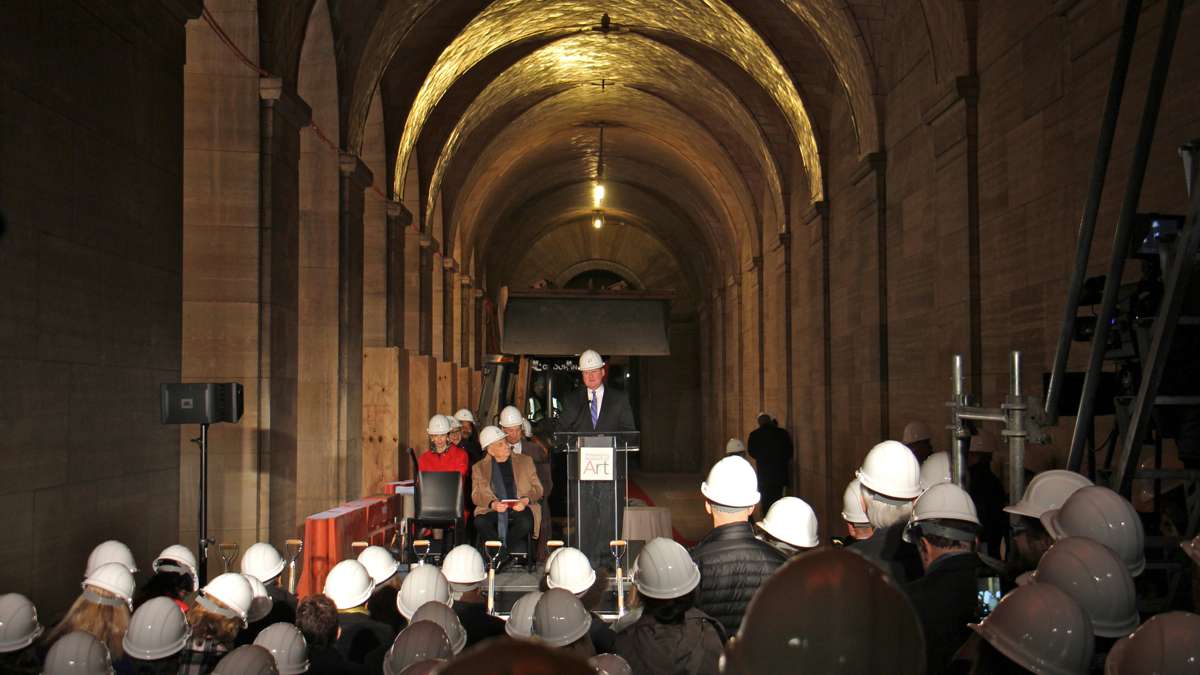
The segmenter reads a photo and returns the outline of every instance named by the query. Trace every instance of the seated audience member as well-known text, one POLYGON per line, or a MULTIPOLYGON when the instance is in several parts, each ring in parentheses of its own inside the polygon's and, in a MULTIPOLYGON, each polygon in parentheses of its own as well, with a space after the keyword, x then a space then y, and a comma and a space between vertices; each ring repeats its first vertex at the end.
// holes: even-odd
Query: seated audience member
POLYGON ((190 638, 190 629, 185 615, 169 597, 155 597, 143 603, 133 614, 130 626, 123 639, 124 657, 115 664, 117 673, 131 673, 137 675, 174 675, 179 672, 181 655, 190 638))
POLYGON ((334 602, 322 593, 306 597, 298 604, 296 612, 296 627, 301 631, 307 644, 309 672, 336 675, 349 675, 366 671, 344 659, 335 647, 338 638, 341 632, 338 621, 338 613, 334 602))
POLYGON ((482 590, 487 577, 486 566, 481 555, 475 547, 465 544, 456 547, 449 552, 442 564, 442 571, 450 585, 453 607, 466 632, 467 639, 466 646, 470 647, 484 640, 505 634, 505 621, 487 612, 486 599, 482 590))
POLYGON ((180 675, 202 675, 212 672, 221 659, 234 648, 237 635, 247 624, 247 617, 253 601, 253 591, 250 584, 242 574, 224 573, 212 580, 202 589, 187 613, 188 623, 191 631, 190 640, 181 655, 180 675))
POLYGON ((392 642, 394 634, 387 624, 372 619, 368 612, 367 603, 375 589, 372 579, 364 566, 356 560, 343 560, 333 567, 326 578, 323 592, 336 606, 340 634, 334 646, 341 656, 349 662, 363 664, 368 653, 392 642))
POLYGON ((916 579, 922 575, 921 562, 915 546, 903 540, 903 531, 911 514, 914 502, 921 493, 919 479, 920 467, 916 457, 905 445, 894 441, 884 441, 871 449, 864 459, 861 468, 857 471, 863 508, 874 531, 870 538, 856 542, 849 547, 883 568, 901 585, 916 579))
POLYGON ((723 627, 718 621, 693 606, 693 592, 701 581, 701 572, 684 548, 672 539, 656 538, 647 543, 635 562, 636 574, 634 580, 638 602, 641 608, 640 619, 617 634, 614 652, 622 657, 636 673, 686 673, 698 675, 715 675, 719 672, 718 663, 725 638, 723 627))
POLYGON ((0 672, 20 674, 41 672, 41 664, 37 657, 36 640, 43 632, 43 626, 39 623, 36 608, 29 599, 18 593, 0 594, 0 617, 5 617, 0 626, 0 672))
POLYGON ((540 524, 540 510, 537 503, 542 497, 542 488, 533 460, 526 456, 512 453, 504 433, 494 426, 489 426, 480 431, 480 440, 488 455, 472 467, 472 501, 476 504, 475 521, 479 545, 488 540, 501 540, 504 553, 511 553, 515 548, 528 555, 533 552, 525 550, 527 536, 531 534, 536 538, 540 524))
POLYGON ((713 529, 691 550, 691 556, 701 570, 701 583, 694 592, 695 606, 724 625, 726 636, 735 635, 747 606, 757 590, 787 559, 781 552, 755 537, 750 518, 760 499, 757 476, 749 463, 737 456, 727 456, 714 465, 699 489, 705 498, 705 509, 712 519, 713 529))
POLYGON ((104 644, 112 658, 119 660, 123 655, 122 641, 129 625, 135 582, 127 567, 120 562, 105 563, 92 571, 83 583, 83 590, 68 610, 66 616, 44 637, 44 647, 50 647, 63 636, 75 631, 82 631, 88 633, 104 644))

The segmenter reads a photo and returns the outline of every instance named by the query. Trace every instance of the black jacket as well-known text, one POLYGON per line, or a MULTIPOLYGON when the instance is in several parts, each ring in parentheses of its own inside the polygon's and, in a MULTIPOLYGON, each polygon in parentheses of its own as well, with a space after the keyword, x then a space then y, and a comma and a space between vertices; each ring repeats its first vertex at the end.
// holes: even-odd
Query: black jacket
POLYGON ((695 606, 724 625, 727 636, 736 634, 746 608, 757 589, 787 560, 783 553, 754 537, 752 526, 747 522, 738 522, 715 528, 690 551, 701 572, 701 581, 695 592, 695 606))
POLYGON ((335 648, 344 659, 354 663, 363 664, 367 654, 381 647, 387 648, 393 642, 395 635, 389 626, 373 619, 366 613, 338 612, 338 620, 342 633, 335 644, 335 648))
POLYGON ((923 572, 919 553, 914 545, 903 540, 903 531, 906 523, 900 523, 885 529, 876 529, 871 538, 854 542, 849 547, 884 569, 897 583, 902 585, 921 577, 923 572))
POLYGON ((558 431, 582 433, 597 432, 631 432, 637 430, 631 407, 626 393, 605 383, 596 428, 592 427, 590 410, 586 387, 581 387, 565 396, 563 413, 559 420, 558 431))
POLYGON ((466 648, 489 638, 506 635, 505 621, 495 616, 488 614, 484 603, 469 603, 461 601, 454 602, 453 607, 467 635, 466 648))
POLYGON ((593 612, 591 615, 591 625, 589 629, 589 636, 597 653, 611 653, 615 645, 615 634, 611 628, 598 616, 593 612))
POLYGON ((717 675, 724 634, 720 623, 698 609, 692 608, 687 610, 682 622, 675 624, 664 624, 647 615, 617 635, 614 652, 624 658, 638 675, 717 675))
POLYGON ((917 612, 925 635, 928 674, 935 675, 946 672, 953 656, 972 633, 966 624, 979 621, 978 589, 977 580, 983 564, 975 552, 945 556, 934 561, 923 577, 904 587, 917 612))

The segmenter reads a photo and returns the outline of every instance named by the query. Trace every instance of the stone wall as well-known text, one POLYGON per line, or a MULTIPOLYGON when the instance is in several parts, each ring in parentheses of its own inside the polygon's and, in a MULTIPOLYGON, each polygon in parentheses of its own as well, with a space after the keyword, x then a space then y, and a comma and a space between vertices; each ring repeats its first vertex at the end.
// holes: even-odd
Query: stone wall
POLYGON ((74 599, 89 549, 108 537, 128 542, 142 568, 178 535, 180 453, 177 428, 160 425, 158 414, 159 383, 179 380, 181 347, 182 179, 184 20, 200 11, 190 3, 132 2, 21 3, 0 13, 0 149, 0 207, 8 226, 0 241, 0 527, 6 534, 0 553, 0 588, 30 595, 44 617, 53 617, 74 599))

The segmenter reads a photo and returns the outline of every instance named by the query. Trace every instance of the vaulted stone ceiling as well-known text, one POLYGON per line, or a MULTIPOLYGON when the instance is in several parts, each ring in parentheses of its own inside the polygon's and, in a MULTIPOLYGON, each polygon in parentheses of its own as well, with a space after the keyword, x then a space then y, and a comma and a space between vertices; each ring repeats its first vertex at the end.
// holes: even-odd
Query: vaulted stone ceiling
MULTIPOLYGON (((738 273, 777 233, 788 229, 792 205, 824 199, 824 134, 834 110, 849 117, 862 156, 879 148, 875 53, 880 48, 870 19, 882 6, 872 0, 612 0, 603 3, 574 0, 380 0, 374 3, 328 0, 339 39, 343 143, 357 150, 372 95, 377 89, 383 98, 393 197, 412 205, 417 224, 439 242, 440 249, 494 288, 520 278, 510 269, 535 242, 570 241, 551 233, 584 221, 591 209, 590 187, 599 170, 599 129, 604 128, 605 211, 674 256, 675 285, 693 295, 738 273), (612 18, 609 31, 598 30, 604 12, 612 18)), ((621 250, 593 243, 561 256, 565 267, 589 250, 621 250)), ((286 23, 295 11, 280 12, 278 22, 286 23)))

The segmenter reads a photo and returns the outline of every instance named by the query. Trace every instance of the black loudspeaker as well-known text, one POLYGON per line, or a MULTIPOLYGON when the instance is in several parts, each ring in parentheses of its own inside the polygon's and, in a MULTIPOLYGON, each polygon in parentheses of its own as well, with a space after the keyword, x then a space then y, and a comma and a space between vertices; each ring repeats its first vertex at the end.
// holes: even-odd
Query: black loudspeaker
POLYGON ((242 416, 244 408, 243 397, 243 386, 239 383, 168 383, 161 385, 161 420, 163 424, 212 424, 224 422, 237 423, 242 416))

